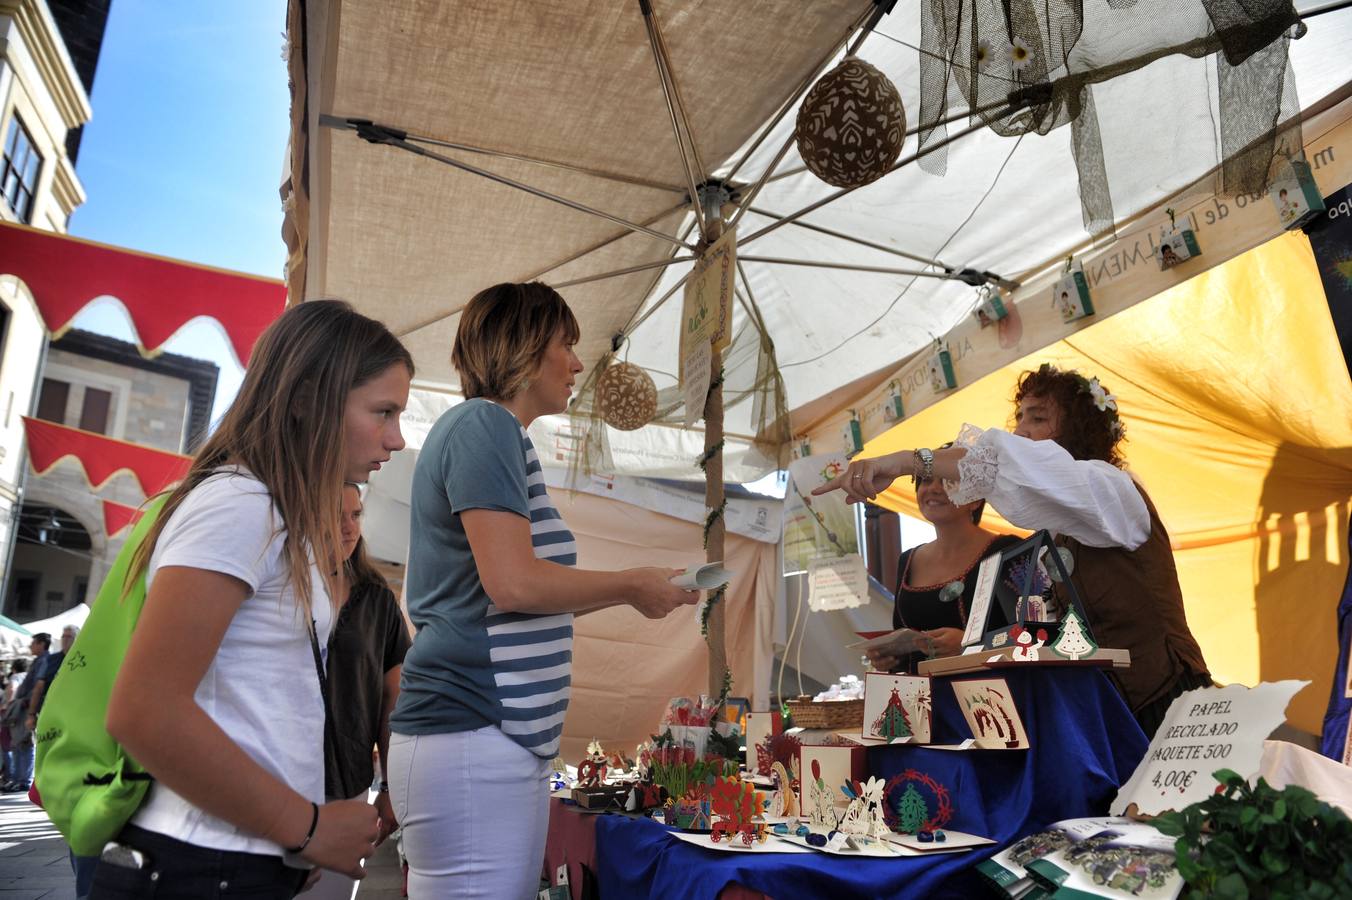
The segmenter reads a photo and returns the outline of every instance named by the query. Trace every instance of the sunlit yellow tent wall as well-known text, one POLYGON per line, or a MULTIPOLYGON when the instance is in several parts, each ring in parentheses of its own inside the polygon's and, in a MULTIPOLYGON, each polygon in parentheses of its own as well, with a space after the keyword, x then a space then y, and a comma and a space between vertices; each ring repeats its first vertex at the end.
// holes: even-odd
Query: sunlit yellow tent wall
MULTIPOLYGON (((1347 570, 1347 525, 1352 493, 1352 389, 1308 240, 1297 231, 1274 240, 996 372, 906 420, 865 445, 866 456, 951 440, 964 422, 998 428, 1010 422, 1012 388, 1020 372, 1046 361, 1097 376, 1118 399, 1127 430, 1126 454, 1130 470, 1148 490, 1172 536, 1190 624, 1215 678, 1225 684, 1305 678, 1314 683, 1296 696, 1287 713, 1292 725, 1319 734, 1337 657, 1335 612, 1347 570)), ((917 515, 910 482, 897 484, 879 499, 884 507, 917 515)), ((1008 526, 988 514, 987 525, 1006 531, 1008 526)))

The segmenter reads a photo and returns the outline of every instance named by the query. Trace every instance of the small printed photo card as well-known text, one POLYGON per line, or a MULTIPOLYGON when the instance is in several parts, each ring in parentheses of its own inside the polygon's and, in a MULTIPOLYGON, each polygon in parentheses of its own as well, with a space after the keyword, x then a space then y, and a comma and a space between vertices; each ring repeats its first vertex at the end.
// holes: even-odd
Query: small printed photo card
POLYGON ((975 747, 982 749, 1029 749, 1030 743, 1005 678, 953 681, 952 685, 960 708, 975 739, 975 747))
POLYGON ((927 676, 916 676, 869 672, 865 676, 865 699, 863 737, 883 740, 896 743, 927 743, 931 740, 932 695, 931 679, 927 676))
POLYGON ((1003 557, 997 552, 983 559, 978 570, 978 575, 968 619, 962 640, 962 646, 967 647, 981 644, 989 622, 993 599, 1003 557))

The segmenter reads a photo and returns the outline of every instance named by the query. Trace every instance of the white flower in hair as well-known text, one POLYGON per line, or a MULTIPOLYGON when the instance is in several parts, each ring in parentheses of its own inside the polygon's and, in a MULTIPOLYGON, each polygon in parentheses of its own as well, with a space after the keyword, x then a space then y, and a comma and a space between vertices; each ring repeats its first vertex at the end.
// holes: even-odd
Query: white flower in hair
POLYGON ((1015 72, 1021 72, 1030 66, 1034 60, 1030 47, 1019 37, 1015 37, 1008 49, 1009 57, 1015 72))
POLYGON ((1107 393, 1100 383, 1097 377, 1089 380, 1089 392, 1096 408, 1101 411, 1117 411, 1116 399, 1114 395, 1107 393))

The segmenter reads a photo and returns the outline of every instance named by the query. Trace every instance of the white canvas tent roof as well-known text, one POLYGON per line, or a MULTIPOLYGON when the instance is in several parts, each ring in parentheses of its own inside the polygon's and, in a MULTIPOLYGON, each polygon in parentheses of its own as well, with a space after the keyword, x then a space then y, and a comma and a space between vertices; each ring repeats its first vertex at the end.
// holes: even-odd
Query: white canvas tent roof
MULTIPOLYGON (((292 2, 292 58, 300 102, 293 112, 293 171, 305 170, 288 223, 294 248, 291 288, 307 297, 340 296, 389 323, 415 351, 421 381, 455 387, 448 356, 460 308, 475 291, 499 281, 541 278, 555 285, 691 253, 673 244, 690 222, 683 171, 638 4, 445 3, 292 2), (441 141, 427 148, 451 159, 651 228, 643 234, 484 177, 361 138, 333 123, 361 117, 441 141)), ((1087 247, 1069 127, 1041 136, 1003 137, 983 128, 947 147, 947 175, 935 176, 910 165, 801 219, 751 240, 772 219, 752 211, 739 226, 741 256, 932 271, 889 250, 1034 283, 1069 252, 1087 247)), ((975 298, 968 284, 892 273, 744 261, 745 289, 765 315, 799 433, 845 407, 897 365, 967 318, 975 298)), ((697 148, 709 176, 726 176, 795 87, 825 67, 872 4, 866 0, 767 0, 714 6, 655 1, 697 148)), ((1094 88, 1114 211, 1120 225, 1132 223, 1180 191, 1210 193, 1218 163, 1215 58, 1174 55, 1094 88)), ((609 350, 612 336, 645 315, 689 267, 684 263, 561 288, 583 325, 582 359, 590 367, 609 350)), ((1086 22, 1075 64, 1096 65, 1168 39, 1161 28, 1188 35, 1205 26, 1200 4, 1176 4, 1162 17, 1154 3, 1138 3, 1086 22)), ((1316 17, 1289 50, 1302 109, 1344 96, 1352 80, 1352 13, 1316 17)), ((918 113, 920 16, 913 4, 899 3, 859 50, 896 83, 913 124, 918 113)), ((674 386, 678 302, 668 302, 634 329, 626 354, 653 374, 660 389, 674 386)), ((757 197, 754 208, 784 216, 834 194, 836 190, 803 171, 772 180, 757 197)), ((750 435, 750 403, 735 401, 755 378, 755 343, 747 338, 727 354, 728 432, 750 435)), ((793 123, 790 113, 737 171, 734 182, 749 185, 769 166, 793 123)), ((734 440, 728 480, 752 477, 755 465, 739 466, 734 440)), ((792 148, 775 173, 802 168, 792 148)), ((734 332, 745 331, 741 308, 734 311, 734 332)), ((643 471, 639 455, 619 469, 643 471)))

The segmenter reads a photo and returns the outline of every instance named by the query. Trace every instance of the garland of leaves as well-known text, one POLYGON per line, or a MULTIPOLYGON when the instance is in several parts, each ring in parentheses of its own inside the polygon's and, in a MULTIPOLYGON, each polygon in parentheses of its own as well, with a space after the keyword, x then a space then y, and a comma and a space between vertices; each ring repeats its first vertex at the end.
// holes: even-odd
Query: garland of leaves
POLYGON ((726 443, 725 439, 721 439, 715 444, 709 448, 697 459, 696 464, 700 470, 707 473, 707 465, 715 456, 723 451, 726 443))
POLYGON ((708 621, 714 605, 724 599, 726 588, 721 587, 711 592, 701 610, 700 617, 700 621, 701 635, 708 641, 708 621))
POLYGON ((727 502, 726 497, 716 508, 710 509, 706 515, 706 519, 703 526, 703 546, 707 550, 710 532, 715 523, 724 516, 726 510, 727 502))

